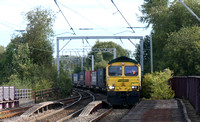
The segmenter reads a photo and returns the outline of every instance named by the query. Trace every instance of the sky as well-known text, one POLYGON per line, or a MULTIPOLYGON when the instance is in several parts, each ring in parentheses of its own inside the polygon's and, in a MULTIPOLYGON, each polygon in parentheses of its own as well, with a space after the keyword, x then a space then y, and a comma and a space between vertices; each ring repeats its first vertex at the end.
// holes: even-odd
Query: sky
MULTIPOLYGON (((76 36, 111 36, 115 35, 120 36, 145 36, 150 34, 151 28, 146 29, 142 28, 134 28, 135 33, 130 29, 126 27, 130 27, 122 17, 110 0, 57 0, 57 2, 68 21, 75 32, 76 36)), ((10 39, 15 35, 20 33, 16 30, 26 30, 26 22, 24 18, 24 14, 36 7, 41 6, 48 9, 52 9, 56 15, 56 19, 53 28, 55 35, 53 43, 55 51, 54 56, 56 55, 56 37, 60 37, 73 36, 72 32, 69 26, 53 0, 0 0, 0 45, 6 47, 10 43, 10 39)), ((140 11, 139 12, 139 7, 143 4, 143 0, 113 0, 115 4, 131 26, 134 27, 145 27, 146 24, 139 22, 138 16, 142 15, 140 11)), ((64 49, 70 49, 88 47, 93 46, 97 40, 88 40, 89 43, 84 42, 81 40, 71 40, 64 49)), ((135 47, 127 40, 99 40, 102 41, 112 41, 131 51, 135 51, 135 47)), ((60 40, 60 49, 64 46, 68 40, 60 40)), ((132 40, 135 44, 139 44, 139 40, 132 40)), ((59 52, 62 54, 69 53, 63 50, 59 52)))

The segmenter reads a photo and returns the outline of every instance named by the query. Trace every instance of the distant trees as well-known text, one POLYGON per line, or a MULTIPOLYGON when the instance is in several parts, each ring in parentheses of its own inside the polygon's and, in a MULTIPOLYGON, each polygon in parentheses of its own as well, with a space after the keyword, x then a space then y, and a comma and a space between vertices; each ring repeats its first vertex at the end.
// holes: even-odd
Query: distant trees
MULTIPOLYGON (((130 54, 130 52, 128 50, 124 49, 119 45, 111 41, 106 42, 102 42, 98 41, 96 43, 92 48, 92 49, 99 48, 116 48, 117 53, 116 51, 117 57, 123 56, 127 56, 127 58, 130 54)), ((112 58, 113 60, 113 54, 109 53, 102 53, 103 60, 110 61, 112 58)), ((99 52, 92 52, 91 53, 96 55, 94 56, 98 55, 99 52)))
MULTIPOLYGON (((10 43, 7 47, 5 52, 3 54, 3 59, 0 59, 0 67, 2 68, 0 72, 0 77, 3 85, 14 85, 18 88, 31 88, 34 90, 56 87, 62 88, 62 90, 66 93, 72 90, 72 85, 71 81, 68 77, 68 73, 61 69, 60 72, 60 77, 61 78, 57 79, 57 71, 55 66, 53 63, 53 47, 52 42, 54 33, 52 28, 55 17, 55 14, 49 9, 43 9, 42 7, 38 7, 30 11, 25 14, 25 17, 27 21, 27 26, 25 32, 19 35, 15 35, 12 39, 10 43)), ((2 48, 0 46, 0 56, 2 56, 1 51, 2 48)))
POLYGON ((1 46, 0 47, 0 54, 3 54, 5 51, 5 47, 1 46))
POLYGON ((6 72, 4 71, 5 69, 6 55, 5 54, 6 50, 5 47, 1 46, 0 47, 0 84, 4 81, 6 81, 5 75, 6 77, 6 72))
MULTIPOLYGON (((151 68, 150 55, 150 36, 146 36, 144 37, 143 46, 143 50, 144 48, 143 53, 143 58, 144 70, 144 74, 149 73, 151 72, 151 68)), ((139 63, 140 61, 140 44, 138 44, 136 50, 134 54, 135 58, 139 63)))
MULTIPOLYGON (((91 52, 87 55, 94 55, 95 65, 95 70, 102 68, 105 68, 108 62, 113 59, 113 53, 106 52, 102 52, 100 51, 98 52, 91 52)), ((119 57, 121 56, 125 56, 129 57, 130 53, 128 50, 124 49, 119 45, 115 43, 110 41, 108 42, 101 42, 97 41, 95 45, 91 48, 93 49, 98 48, 116 48, 116 53, 117 55, 115 56, 119 57)), ((90 67, 91 65, 91 61, 88 61, 88 62, 87 66, 90 67)))
MULTIPOLYGON (((141 11, 143 15, 139 17, 141 22, 146 23, 147 23, 152 26, 153 53, 154 65, 154 70, 157 71, 162 70, 168 67, 172 68, 172 70, 176 71, 173 73, 180 75, 197 75, 195 72, 191 73, 188 74, 186 71, 178 72, 182 67, 179 65, 175 67, 170 66, 170 61, 175 60, 174 57, 168 57, 168 52, 164 51, 168 46, 168 51, 170 43, 172 45, 171 41, 173 40, 171 34, 175 35, 176 32, 178 32, 177 34, 182 34, 178 36, 180 37, 178 38, 182 38, 182 41, 177 42, 176 45, 178 48, 178 45, 182 45, 182 42, 186 41, 185 37, 185 33, 178 31, 180 30, 184 27, 187 27, 188 31, 187 32, 192 34, 191 37, 193 34, 188 30, 192 31, 194 29, 188 29, 200 25, 199 21, 192 15, 189 12, 178 0, 173 0, 175 1, 171 2, 168 0, 144 0, 145 2, 144 3, 141 7, 141 11)), ((198 0, 184 0, 184 3, 188 5, 199 17, 200 15, 200 1, 198 0)), ((184 56, 190 54, 188 53, 184 53, 186 55, 182 55, 178 58, 181 58, 186 60, 184 56)), ((193 60, 198 66, 196 67, 199 67, 200 63, 195 61, 197 60, 193 60)), ((185 51, 189 51, 190 52, 191 50, 185 47, 185 51)), ((171 48, 171 53, 173 53, 173 48, 171 48)), ((188 69, 189 69, 194 67, 188 67, 188 69)), ((197 69, 193 69, 191 70, 195 70, 197 69)))

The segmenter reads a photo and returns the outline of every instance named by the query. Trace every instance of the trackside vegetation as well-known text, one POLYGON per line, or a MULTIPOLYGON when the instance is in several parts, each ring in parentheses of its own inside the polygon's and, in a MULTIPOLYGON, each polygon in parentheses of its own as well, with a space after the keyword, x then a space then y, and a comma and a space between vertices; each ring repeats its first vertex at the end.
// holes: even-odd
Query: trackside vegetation
POLYGON ((159 99, 157 100, 164 99, 169 99, 174 98, 174 92, 169 84, 169 79, 172 78, 172 71, 168 69, 165 69, 162 73, 161 71, 159 72, 155 72, 150 74, 150 73, 145 74, 144 77, 142 84, 142 97, 146 98, 147 99, 159 99))
POLYGON ((58 79, 57 74, 56 65, 54 64, 53 53, 53 46, 52 42, 54 37, 54 33, 52 28, 55 19, 55 15, 53 11, 49 9, 45 9, 41 7, 38 7, 30 11, 25 14, 25 20, 27 21, 27 25, 26 30, 22 33, 13 35, 10 43, 6 48, 0 47, 0 85, 7 86, 15 86, 15 88, 38 90, 53 88, 60 88, 62 92, 63 97, 70 93, 72 89, 72 81, 70 80, 68 72, 65 71, 60 68, 60 76, 58 79))
MULTIPOLYGON (((159 71, 168 67, 174 71, 174 75, 179 76, 190 76, 188 75, 199 76, 200 74, 200 43, 200 22, 183 6, 179 0, 144 0, 144 2, 140 9, 142 16, 139 16, 140 22, 145 23, 152 28, 151 34, 152 38, 153 52, 153 66, 154 71, 159 71)), ((149 52, 150 47, 149 43, 150 37, 146 36, 144 39, 144 73, 150 73, 150 50, 149 52)), ((200 18, 200 0, 184 0, 184 3, 200 18)), ((140 52, 139 51, 139 44, 137 50, 135 54, 137 61, 139 61, 140 52)))

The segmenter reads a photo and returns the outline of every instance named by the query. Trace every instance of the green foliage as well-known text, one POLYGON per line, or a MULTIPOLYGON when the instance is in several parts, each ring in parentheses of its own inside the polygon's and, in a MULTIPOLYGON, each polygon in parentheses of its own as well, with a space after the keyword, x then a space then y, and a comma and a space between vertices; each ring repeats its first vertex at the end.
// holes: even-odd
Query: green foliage
MULTIPOLYGON (((115 43, 110 41, 108 42, 101 42, 97 41, 96 43, 92 48, 92 49, 99 48, 116 48, 116 51, 117 57, 124 56, 130 57, 129 56, 129 51, 125 49, 124 49, 119 45, 115 43)), ((113 58, 113 54, 109 53, 97 52, 92 52, 88 54, 94 54, 96 58, 96 54, 97 55, 100 53, 102 53, 103 60, 108 61, 112 60, 113 58)), ((95 61, 96 63, 96 59, 95 57, 95 61)))
MULTIPOLYGON (((94 55, 94 66, 95 64, 94 69, 96 70, 100 68, 105 68, 108 61, 112 60, 114 56, 113 57, 113 52, 109 53, 111 52, 103 52, 100 51, 96 52, 91 52, 87 55, 94 55)), ((129 57, 130 52, 128 50, 124 49, 119 45, 115 43, 110 41, 108 42, 103 42, 97 41, 95 45, 91 48, 93 49, 100 48, 116 48, 116 53, 117 55, 115 56, 119 57, 121 56, 125 56, 129 57)), ((85 65, 86 67, 86 69, 91 69, 91 60, 89 59, 88 58, 85 65)))
POLYGON ((5 48, 2 46, 0 46, 0 55, 4 53, 5 53, 5 48))
POLYGON ((19 45, 17 50, 15 51, 13 55, 12 64, 14 72, 14 76, 15 74, 21 79, 23 79, 25 77, 30 77, 31 73, 30 75, 30 70, 33 65, 33 64, 30 59, 29 57, 30 53, 30 51, 28 45, 29 44, 23 44, 19 45))
MULTIPOLYGON (((165 51, 163 47, 168 43, 168 36, 170 33, 179 31, 182 27, 186 27, 199 26, 199 22, 178 0, 174 0, 173 2, 169 2, 169 0, 145 0, 144 4, 141 7, 141 11, 144 15, 139 17, 140 21, 147 24, 152 26, 152 33, 153 47, 154 71, 158 71, 167 67, 168 67, 168 65, 166 61, 170 58, 174 58, 172 57, 167 57, 165 53, 165 51)), ((200 1, 198 0, 184 0, 184 3, 199 16, 200 16, 200 1)), ((177 69, 182 67, 176 67, 178 68, 174 70, 176 74, 177 69)))
POLYGON ((0 69, 1 67, 0 75, 1 85, 13 85, 17 88, 32 88, 32 90, 39 90, 43 89, 61 87, 66 96, 72 89, 72 85, 71 81, 68 76, 69 76, 65 71, 61 70, 60 75, 60 79, 57 78, 57 72, 56 67, 53 63, 53 59, 52 54, 53 54, 52 41, 53 32, 52 28, 54 19, 54 13, 50 10, 45 9, 38 7, 33 10, 28 12, 25 17, 28 22, 27 27, 25 32, 19 35, 14 35, 10 43, 7 47, 5 52, 2 52, 2 47, 0 47, 0 69))
POLYGON ((61 73, 60 71, 60 77, 57 82, 56 85, 57 86, 59 87, 57 88, 61 88, 62 92, 62 97, 66 97, 68 95, 70 95, 68 94, 72 92, 72 82, 70 78, 69 77, 68 78, 69 74, 61 69, 60 68, 61 73))
MULTIPOLYGON (((143 50, 144 48, 143 55, 144 69, 144 74, 152 72, 151 71, 150 56, 150 37, 149 36, 145 36, 143 43, 143 50)), ((138 43, 136 50, 136 52, 134 54, 135 59, 139 62, 140 62, 140 46, 138 43)))
POLYGON ((52 58, 53 50, 52 46, 53 36, 53 28, 52 30, 54 19, 55 19, 54 14, 50 9, 43 9, 42 7, 38 7, 30 11, 25 14, 25 19, 26 19, 28 23, 27 24, 26 31, 20 35, 15 36, 11 41, 12 44, 13 42, 13 49, 15 49, 18 44, 23 43, 28 43, 30 50, 30 57, 34 64, 42 65, 43 64, 48 65, 46 64, 50 65, 52 64, 53 56, 52 58))
POLYGON ((108 63, 108 62, 104 60, 95 64, 94 69, 95 70, 101 69, 106 67, 108 63))
POLYGON ((31 54, 30 56, 34 63, 36 63, 40 65, 43 64, 47 64, 51 65, 52 64, 53 56, 52 58, 53 50, 52 46, 53 34, 53 30, 52 30, 54 19, 54 14, 51 10, 43 9, 40 7, 38 7, 31 11, 30 11, 26 14, 26 18, 28 22, 26 30, 27 32, 28 33, 24 34, 24 41, 28 43, 31 48, 31 54))
POLYGON ((174 92, 169 84, 168 80, 171 78, 172 78, 172 71, 169 70, 169 69, 165 69, 167 70, 164 70, 164 72, 157 72, 150 74, 149 73, 144 76, 142 87, 142 96, 147 97, 145 98, 156 99, 168 99, 173 98, 175 94, 174 93, 174 92))
POLYGON ((0 70, 1 68, 0 75, 0 83, 1 85, 2 81, 5 81, 5 63, 6 51, 4 47, 2 46, 0 46, 0 70))
POLYGON ((167 58, 168 57, 172 57, 167 60, 167 62, 168 66, 172 69, 174 70, 176 75, 200 75, 200 60, 199 62, 200 56, 200 27, 195 26, 193 27, 185 27, 178 31, 179 32, 174 32, 170 34, 166 45, 164 49, 167 58))

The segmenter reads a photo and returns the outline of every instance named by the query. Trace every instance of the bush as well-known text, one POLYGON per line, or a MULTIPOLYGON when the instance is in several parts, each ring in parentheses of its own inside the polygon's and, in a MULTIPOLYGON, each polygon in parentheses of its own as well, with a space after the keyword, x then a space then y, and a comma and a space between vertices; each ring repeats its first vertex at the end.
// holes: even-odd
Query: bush
POLYGON ((172 78, 172 71, 168 70, 170 69, 165 69, 167 70, 164 70, 164 72, 157 72, 149 74, 149 73, 144 76, 142 87, 142 96, 146 98, 155 99, 168 99, 173 98, 175 94, 174 93, 174 92, 169 84, 168 80, 171 78, 172 78))
POLYGON ((61 69, 60 70, 60 75, 58 80, 56 84, 58 87, 59 88, 61 88, 62 94, 62 96, 63 98, 69 95, 72 91, 72 82, 70 78, 68 76, 70 75, 68 73, 61 69))

